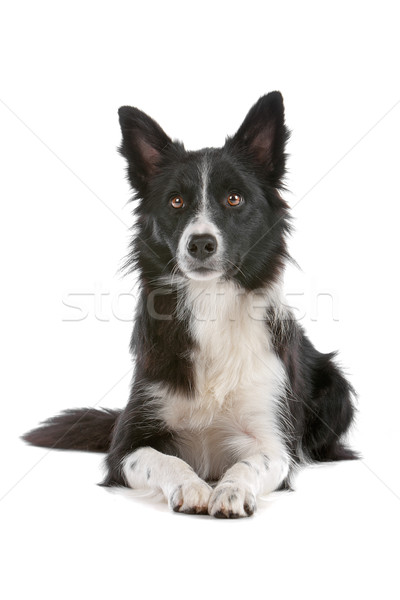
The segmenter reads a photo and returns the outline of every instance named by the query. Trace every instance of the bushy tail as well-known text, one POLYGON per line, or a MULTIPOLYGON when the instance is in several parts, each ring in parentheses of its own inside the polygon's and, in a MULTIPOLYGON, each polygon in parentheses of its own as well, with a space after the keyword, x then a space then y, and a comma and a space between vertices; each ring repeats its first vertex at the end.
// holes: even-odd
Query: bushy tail
POLYGON ((341 460, 357 460, 361 458, 360 454, 350 448, 340 441, 336 440, 330 445, 314 450, 311 454, 311 458, 318 462, 343 461, 341 460))
POLYGON ((83 408, 81 409, 69 409, 60 414, 46 420, 38 427, 23 435, 22 439, 32 445, 50 448, 98 452, 108 452, 115 423, 122 410, 83 408))

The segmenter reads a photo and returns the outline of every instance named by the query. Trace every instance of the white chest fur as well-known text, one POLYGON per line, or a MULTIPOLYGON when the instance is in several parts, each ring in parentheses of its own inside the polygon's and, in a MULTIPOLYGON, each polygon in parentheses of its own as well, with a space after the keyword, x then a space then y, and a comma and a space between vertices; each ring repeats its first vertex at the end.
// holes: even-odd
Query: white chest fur
POLYGON ((190 311, 190 328, 197 345, 193 354, 195 394, 191 399, 159 390, 162 416, 170 427, 177 433, 182 445, 182 456, 205 476, 216 475, 237 460, 256 452, 265 451, 272 455, 282 453, 282 437, 279 431, 278 418, 285 382, 285 374, 283 366, 273 349, 264 316, 272 297, 265 295, 244 293, 231 283, 204 282, 190 282, 181 311, 190 311))
POLYGON ((281 364, 273 350, 265 320, 265 311, 270 300, 265 294, 245 293, 231 283, 213 283, 213 285, 192 285, 188 294, 187 302, 191 309, 191 329, 199 348, 194 356, 195 372, 195 383, 197 394, 203 402, 218 409, 233 401, 247 390, 246 395, 258 396, 260 392, 270 395, 280 391, 274 388, 281 386, 283 373, 281 364))

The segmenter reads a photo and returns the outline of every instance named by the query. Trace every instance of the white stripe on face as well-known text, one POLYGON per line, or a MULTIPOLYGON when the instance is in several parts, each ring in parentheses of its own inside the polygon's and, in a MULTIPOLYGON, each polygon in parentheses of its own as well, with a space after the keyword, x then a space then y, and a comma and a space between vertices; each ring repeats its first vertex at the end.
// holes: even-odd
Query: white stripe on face
POLYGON ((223 238, 219 229, 212 221, 210 216, 208 196, 207 192, 210 168, 206 155, 202 163, 200 172, 201 178, 201 187, 199 197, 200 200, 198 210, 194 217, 187 225, 182 233, 178 247, 177 256, 177 262, 180 268, 189 278, 198 279, 213 279, 222 275, 223 238), (192 235, 205 235, 207 234, 215 237, 217 241, 217 251, 211 260, 210 258, 206 266, 215 270, 205 274, 196 273, 196 268, 198 269, 200 265, 196 265, 194 259, 188 254, 188 244, 189 240, 192 235))
POLYGON ((200 213, 205 216, 207 212, 208 203, 207 194, 207 189, 208 185, 209 177, 210 166, 206 155, 203 160, 201 171, 201 196, 200 213))

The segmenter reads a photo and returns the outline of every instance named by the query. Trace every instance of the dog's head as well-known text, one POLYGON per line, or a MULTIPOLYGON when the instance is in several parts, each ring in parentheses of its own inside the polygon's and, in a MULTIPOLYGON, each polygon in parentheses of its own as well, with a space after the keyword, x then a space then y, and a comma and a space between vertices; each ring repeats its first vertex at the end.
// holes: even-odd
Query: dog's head
POLYGON ((138 266, 147 282, 170 277, 201 280, 220 278, 233 279, 248 290, 272 283, 281 272, 286 256, 285 235, 289 229, 287 207, 279 194, 285 170, 285 144, 289 136, 284 121, 283 99, 278 91, 262 97, 251 109, 236 134, 228 138, 223 148, 209 148, 195 152, 187 151, 180 142, 172 141, 156 122, 140 110, 132 107, 121 107, 119 113, 123 138, 120 151, 128 163, 128 177, 140 200, 137 208, 138 220, 138 234, 135 238, 131 260, 138 266))

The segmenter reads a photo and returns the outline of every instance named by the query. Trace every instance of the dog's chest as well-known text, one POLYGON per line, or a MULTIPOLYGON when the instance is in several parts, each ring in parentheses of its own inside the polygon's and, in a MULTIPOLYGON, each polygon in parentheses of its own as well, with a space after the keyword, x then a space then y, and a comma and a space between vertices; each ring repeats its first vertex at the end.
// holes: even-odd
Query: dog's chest
POLYGON ((270 364, 274 357, 269 344, 269 336, 264 320, 255 320, 249 312, 249 305, 243 297, 229 298, 222 297, 218 307, 218 299, 215 305, 211 307, 211 313, 207 316, 206 311, 194 315, 192 323, 193 331, 197 344, 197 348, 193 355, 193 360, 196 392, 201 399, 207 398, 213 404, 219 407, 234 400, 236 395, 245 388, 250 389, 265 385, 270 378, 268 371, 270 364))
POLYGON ((165 405, 164 415, 168 424, 176 430, 188 429, 194 431, 218 426, 222 429, 229 429, 233 426, 252 435, 255 421, 265 422, 275 418, 276 408, 284 383, 284 373, 282 365, 272 347, 268 329, 265 322, 265 298, 240 292, 230 284, 221 284, 203 288, 196 286, 189 290, 187 300, 190 305, 190 329, 196 344, 192 356, 194 376, 194 395, 190 398, 171 395, 165 405))

